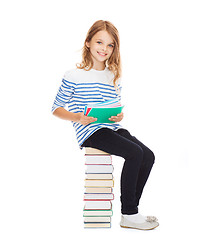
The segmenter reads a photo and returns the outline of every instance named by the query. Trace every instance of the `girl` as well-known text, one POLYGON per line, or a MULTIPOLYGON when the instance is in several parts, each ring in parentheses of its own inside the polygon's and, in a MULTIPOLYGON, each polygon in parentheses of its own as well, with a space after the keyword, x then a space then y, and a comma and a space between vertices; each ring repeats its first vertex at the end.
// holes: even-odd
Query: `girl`
POLYGON ((145 230, 154 228, 159 225, 156 218, 152 216, 145 217, 138 213, 138 207, 141 195, 154 163, 155 158, 153 152, 136 138, 130 134, 128 130, 124 129, 119 123, 124 117, 123 112, 108 119, 113 123, 104 123, 90 124, 98 119, 85 116, 83 112, 84 108, 87 104, 93 104, 116 98, 121 99, 120 93, 121 89, 120 79, 121 75, 120 43, 118 31, 112 23, 108 21, 99 20, 92 25, 88 32, 84 43, 82 55, 82 62, 76 65, 76 68, 67 71, 64 76, 52 108, 53 114, 62 119, 72 121, 75 128, 77 138, 80 148, 89 147, 99 149, 113 155, 122 156, 125 160, 121 175, 121 227, 127 227, 145 230), (68 104, 68 112, 64 107, 68 104))

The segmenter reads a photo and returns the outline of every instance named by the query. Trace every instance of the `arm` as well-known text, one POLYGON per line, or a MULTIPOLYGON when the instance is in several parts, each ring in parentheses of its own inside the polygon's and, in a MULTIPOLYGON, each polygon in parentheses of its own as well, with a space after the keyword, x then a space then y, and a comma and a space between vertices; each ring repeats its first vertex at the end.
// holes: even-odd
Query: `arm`
POLYGON ((52 107, 52 111, 53 115, 62 119, 80 123, 84 125, 86 125, 97 120, 96 118, 84 116, 83 112, 76 113, 67 111, 64 107, 67 104, 74 93, 76 84, 73 82, 65 80, 66 77, 68 80, 68 72, 64 77, 61 85, 56 96, 54 103, 52 107))
POLYGON ((60 118, 64 120, 67 120, 80 123, 80 124, 85 125, 89 124, 89 123, 97 121, 97 119, 92 117, 88 117, 83 114, 83 112, 76 113, 70 112, 65 109, 62 107, 58 107, 53 113, 55 116, 60 118))
POLYGON ((64 120, 72 121, 74 122, 78 122, 80 117, 80 113, 73 113, 68 111, 62 107, 58 107, 53 113, 54 116, 55 114, 55 116, 64 120))

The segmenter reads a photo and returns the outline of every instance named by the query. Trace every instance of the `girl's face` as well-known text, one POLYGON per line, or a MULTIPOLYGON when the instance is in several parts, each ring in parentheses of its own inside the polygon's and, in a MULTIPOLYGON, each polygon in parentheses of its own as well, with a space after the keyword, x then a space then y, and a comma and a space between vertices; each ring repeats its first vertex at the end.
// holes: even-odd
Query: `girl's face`
POLYGON ((91 56, 93 60, 94 67, 99 67, 103 68, 104 67, 104 63, 111 55, 113 51, 114 47, 114 42, 110 34, 106 31, 98 31, 93 37, 90 42, 86 42, 86 46, 91 49, 90 50, 91 56))

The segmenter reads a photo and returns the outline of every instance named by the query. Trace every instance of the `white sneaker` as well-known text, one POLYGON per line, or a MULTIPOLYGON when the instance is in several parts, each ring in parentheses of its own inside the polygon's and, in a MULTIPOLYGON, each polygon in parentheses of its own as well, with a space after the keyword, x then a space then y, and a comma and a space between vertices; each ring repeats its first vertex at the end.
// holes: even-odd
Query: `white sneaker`
POLYGON ((124 228, 130 228, 142 230, 150 230, 155 228, 159 226, 159 223, 155 221, 147 221, 143 223, 138 223, 132 222, 128 220, 122 216, 121 215, 121 219, 120 226, 124 228))

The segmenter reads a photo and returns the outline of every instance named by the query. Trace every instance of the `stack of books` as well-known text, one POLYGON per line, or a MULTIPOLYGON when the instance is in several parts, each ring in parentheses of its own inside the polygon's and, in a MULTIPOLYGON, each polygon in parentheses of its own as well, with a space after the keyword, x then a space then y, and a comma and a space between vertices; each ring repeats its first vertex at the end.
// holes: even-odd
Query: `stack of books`
POLYGON ((114 199, 113 190, 114 183, 113 174, 112 156, 109 154, 100 150, 86 147, 85 150, 85 164, 86 168, 85 175, 86 173, 85 184, 85 188, 84 199, 85 203, 83 212, 84 222, 84 228, 111 228, 111 217, 113 213, 112 208, 112 200, 114 199))

